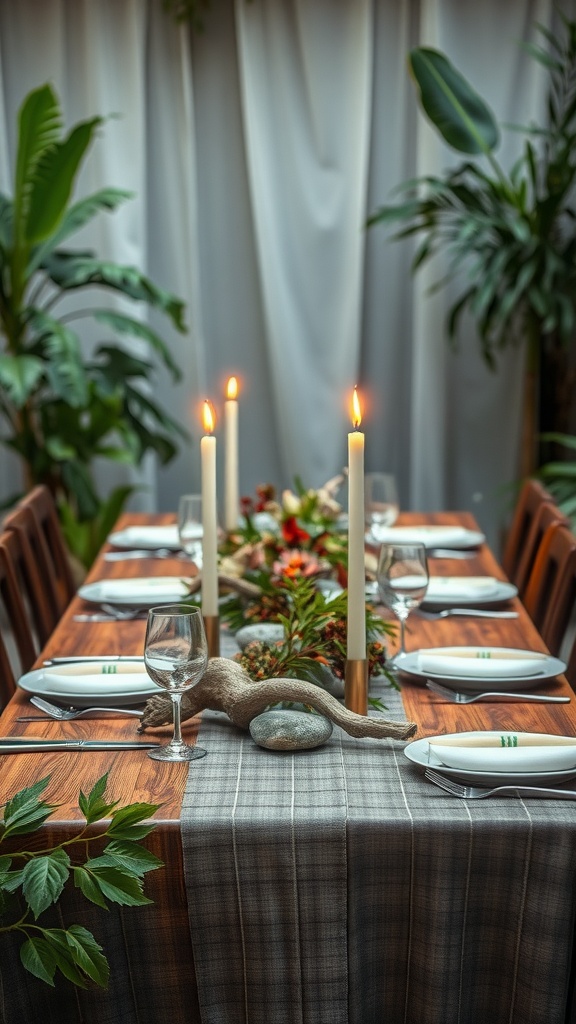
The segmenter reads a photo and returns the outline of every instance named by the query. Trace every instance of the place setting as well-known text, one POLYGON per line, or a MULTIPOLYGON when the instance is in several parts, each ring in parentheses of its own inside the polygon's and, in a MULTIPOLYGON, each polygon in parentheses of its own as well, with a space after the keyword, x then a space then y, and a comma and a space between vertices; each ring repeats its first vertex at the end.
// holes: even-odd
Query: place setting
POLYGON ((504 785, 554 786, 576 779, 576 737, 549 734, 485 730, 440 735, 414 740, 405 746, 404 755, 415 765, 465 785, 488 787, 504 785))

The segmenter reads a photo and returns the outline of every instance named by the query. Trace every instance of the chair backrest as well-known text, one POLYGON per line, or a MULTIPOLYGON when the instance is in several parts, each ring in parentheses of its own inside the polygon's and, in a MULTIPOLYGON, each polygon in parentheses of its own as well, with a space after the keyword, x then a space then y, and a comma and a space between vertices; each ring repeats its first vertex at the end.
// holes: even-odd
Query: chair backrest
POLYGON ((523 599, 525 607, 552 654, 558 655, 564 639, 571 613, 576 601, 576 536, 562 523, 552 522, 545 531, 537 553, 523 599))
POLYGON ((16 534, 5 531, 0 534, 0 620, 2 627, 0 631, 0 708, 6 704, 16 689, 16 680, 24 673, 30 670, 39 652, 39 644, 35 643, 33 633, 20 587, 17 570, 18 549, 19 543, 16 534))
POLYGON ((518 589, 519 596, 524 600, 530 577, 533 571, 536 559, 546 533, 550 527, 561 524, 568 528, 569 524, 567 519, 553 502, 543 501, 535 512, 527 535, 521 547, 520 558, 515 573, 514 582, 518 589))
POLYGON ((75 593, 76 589, 68 554, 59 521, 56 507, 50 491, 43 485, 38 485, 28 494, 4 520, 4 529, 15 531, 26 538, 27 544, 34 556, 43 587, 53 605, 53 614, 50 616, 53 628, 75 593))
POLYGON ((59 621, 60 616, 53 578, 45 566, 45 559, 38 558, 36 547, 32 545, 27 526, 27 517, 16 510, 5 519, 3 527, 4 531, 12 536, 11 554, 14 570, 36 641, 40 648, 44 646, 59 621))
POLYGON ((517 500, 514 512, 507 536, 502 557, 502 567, 511 582, 516 583, 516 576, 521 559, 534 517, 543 502, 553 503, 552 497, 537 479, 529 479, 524 482, 517 500))

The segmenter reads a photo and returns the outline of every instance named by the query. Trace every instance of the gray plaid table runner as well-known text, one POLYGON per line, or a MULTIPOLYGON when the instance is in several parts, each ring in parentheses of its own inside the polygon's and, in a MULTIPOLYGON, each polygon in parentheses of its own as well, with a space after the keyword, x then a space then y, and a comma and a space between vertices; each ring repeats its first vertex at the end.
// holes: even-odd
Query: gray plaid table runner
MULTIPOLYGON (((221 715, 205 714, 199 738, 210 754, 191 766, 182 814, 184 861, 195 966, 203 1024, 474 1024, 554 1024, 565 1020, 573 939, 576 869, 576 803, 510 798, 471 803, 453 798, 431 786, 404 756, 402 742, 353 739, 337 729, 326 746, 309 752, 275 753, 262 750, 221 715)), ((386 689, 382 694, 391 716, 403 718, 400 695, 386 689)))

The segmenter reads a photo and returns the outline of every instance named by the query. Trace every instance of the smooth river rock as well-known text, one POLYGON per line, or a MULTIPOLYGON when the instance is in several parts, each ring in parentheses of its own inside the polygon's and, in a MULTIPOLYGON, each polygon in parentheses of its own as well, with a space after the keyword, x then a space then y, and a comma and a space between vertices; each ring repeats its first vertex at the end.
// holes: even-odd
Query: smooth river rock
POLYGON ((333 730, 332 722, 320 715, 299 711, 279 709, 272 709, 259 715, 252 720, 249 727, 250 733, 255 743, 264 748, 272 750, 289 750, 310 749, 320 746, 328 740, 333 730))
POLYGON ((241 650, 244 650, 247 645, 254 641, 264 643, 273 644, 284 639, 284 627, 279 623, 262 623, 242 627, 235 633, 235 638, 241 650))

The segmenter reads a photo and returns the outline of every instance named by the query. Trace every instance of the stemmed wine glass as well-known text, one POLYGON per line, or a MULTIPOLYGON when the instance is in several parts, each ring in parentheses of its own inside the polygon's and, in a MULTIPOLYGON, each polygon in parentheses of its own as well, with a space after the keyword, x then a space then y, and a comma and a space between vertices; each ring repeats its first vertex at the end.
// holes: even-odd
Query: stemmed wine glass
POLYGON ((202 551, 202 498, 200 494, 185 494, 180 497, 178 509, 178 534, 181 547, 198 566, 202 551))
POLYGON ((208 663, 208 648, 202 615, 199 608, 191 605, 168 605, 151 608, 148 613, 144 652, 145 668, 152 681, 169 692, 173 707, 173 737, 169 744, 153 748, 147 752, 151 758, 164 761, 188 761, 203 757, 207 751, 197 746, 191 747, 182 741, 180 711, 182 694, 197 684, 204 673, 208 663))
POLYGON ((391 474, 379 472, 365 474, 365 526, 376 542, 379 538, 379 530, 388 528, 396 522, 399 512, 399 504, 397 488, 395 477, 391 474))
POLYGON ((425 545, 421 543, 405 544, 390 543, 381 545, 377 571, 377 584, 382 602, 396 615, 400 623, 400 643, 399 650, 392 662, 406 653, 405 646, 405 623, 411 611, 419 606, 425 595, 429 581, 429 575, 425 545))

